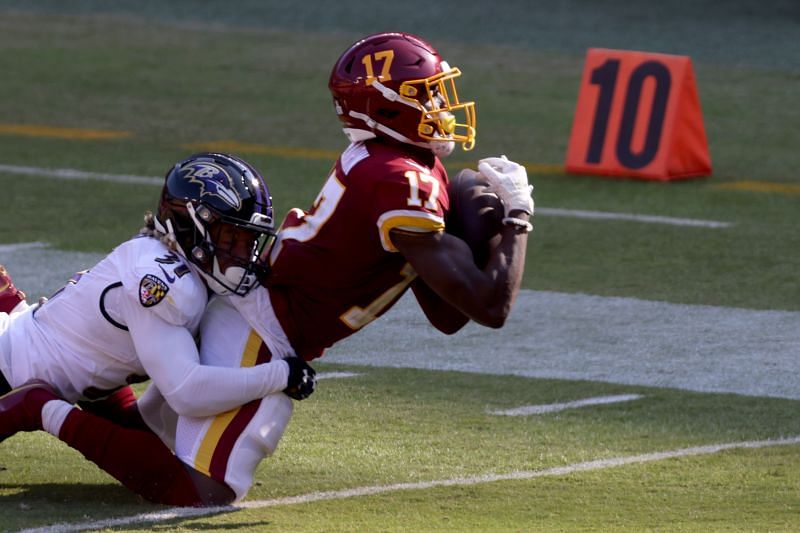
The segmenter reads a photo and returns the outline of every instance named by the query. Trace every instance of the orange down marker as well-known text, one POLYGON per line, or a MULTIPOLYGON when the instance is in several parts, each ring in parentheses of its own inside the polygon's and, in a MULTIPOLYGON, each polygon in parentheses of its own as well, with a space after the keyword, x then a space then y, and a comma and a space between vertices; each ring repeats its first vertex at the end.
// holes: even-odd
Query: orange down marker
POLYGON ((690 57, 683 56, 603 49, 588 49, 566 159, 566 170, 571 173, 621 176, 664 181, 711 174, 711 164, 698 94, 690 57))

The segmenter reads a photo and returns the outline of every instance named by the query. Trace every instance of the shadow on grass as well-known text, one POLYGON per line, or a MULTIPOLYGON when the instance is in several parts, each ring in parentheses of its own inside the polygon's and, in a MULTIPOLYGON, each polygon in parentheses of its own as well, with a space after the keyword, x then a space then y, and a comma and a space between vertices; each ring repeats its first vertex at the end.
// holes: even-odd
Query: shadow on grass
POLYGON ((160 507, 148 503, 121 485, 73 483, 54 483, 36 484, 0 483, 0 503, 7 504, 16 501, 30 503, 35 500, 39 500, 54 503, 66 503, 79 504, 84 503, 125 505, 145 504, 153 508, 160 507))
MULTIPOLYGON (((156 515, 162 511, 170 511, 171 507, 149 503, 121 485, 70 483, 23 484, 11 483, 0 483, 0 531, 99 521, 108 522, 127 517, 148 514, 154 515, 151 521, 139 520, 116 526, 126 529, 126 525, 138 529, 143 526, 150 530, 172 530, 182 527, 189 527, 194 530, 251 530, 270 527, 269 521, 228 522, 219 524, 207 522, 207 518, 237 511, 233 508, 209 510, 196 509, 198 516, 180 516, 161 519, 156 515), (193 521, 190 526, 185 524, 189 521, 193 521)), ((111 524, 99 527, 116 527, 111 524)))

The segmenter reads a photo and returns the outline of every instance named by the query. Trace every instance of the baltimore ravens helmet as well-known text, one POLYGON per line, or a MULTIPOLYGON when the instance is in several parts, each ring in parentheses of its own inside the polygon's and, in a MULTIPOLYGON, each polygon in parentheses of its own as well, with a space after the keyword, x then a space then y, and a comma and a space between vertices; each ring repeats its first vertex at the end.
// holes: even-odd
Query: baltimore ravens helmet
POLYGON ((181 253, 197 268, 211 290, 218 294, 231 294, 244 295, 255 285, 261 251, 275 233, 272 200, 265 180, 255 168, 235 156, 218 153, 198 153, 176 164, 168 171, 155 218, 156 229, 164 234, 173 236, 181 253))

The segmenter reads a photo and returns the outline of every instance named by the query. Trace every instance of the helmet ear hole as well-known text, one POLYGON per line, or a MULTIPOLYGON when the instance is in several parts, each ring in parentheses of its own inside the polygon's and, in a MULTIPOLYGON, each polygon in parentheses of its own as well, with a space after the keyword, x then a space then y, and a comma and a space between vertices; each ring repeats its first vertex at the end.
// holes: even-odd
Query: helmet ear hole
POLYGON ((192 257, 199 263, 205 263, 208 255, 205 250, 198 246, 195 246, 191 252, 192 257))
POLYGON ((196 212, 197 216, 203 221, 207 223, 211 222, 214 217, 212 212, 209 208, 204 205, 197 206, 196 212))
POLYGON ((416 88, 409 85, 401 85, 399 92, 402 96, 413 98, 417 96, 418 92, 416 88))

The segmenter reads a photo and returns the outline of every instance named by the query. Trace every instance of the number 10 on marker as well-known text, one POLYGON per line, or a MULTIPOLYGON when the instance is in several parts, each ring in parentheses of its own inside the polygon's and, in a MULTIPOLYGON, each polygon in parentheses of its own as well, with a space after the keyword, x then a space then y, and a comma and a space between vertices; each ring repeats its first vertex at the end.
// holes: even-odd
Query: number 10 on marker
POLYGON ((566 167, 567 172, 614 175, 663 180, 710 174, 711 168, 702 116, 690 59, 684 56, 598 49, 590 49, 587 56, 567 154, 566 167))

